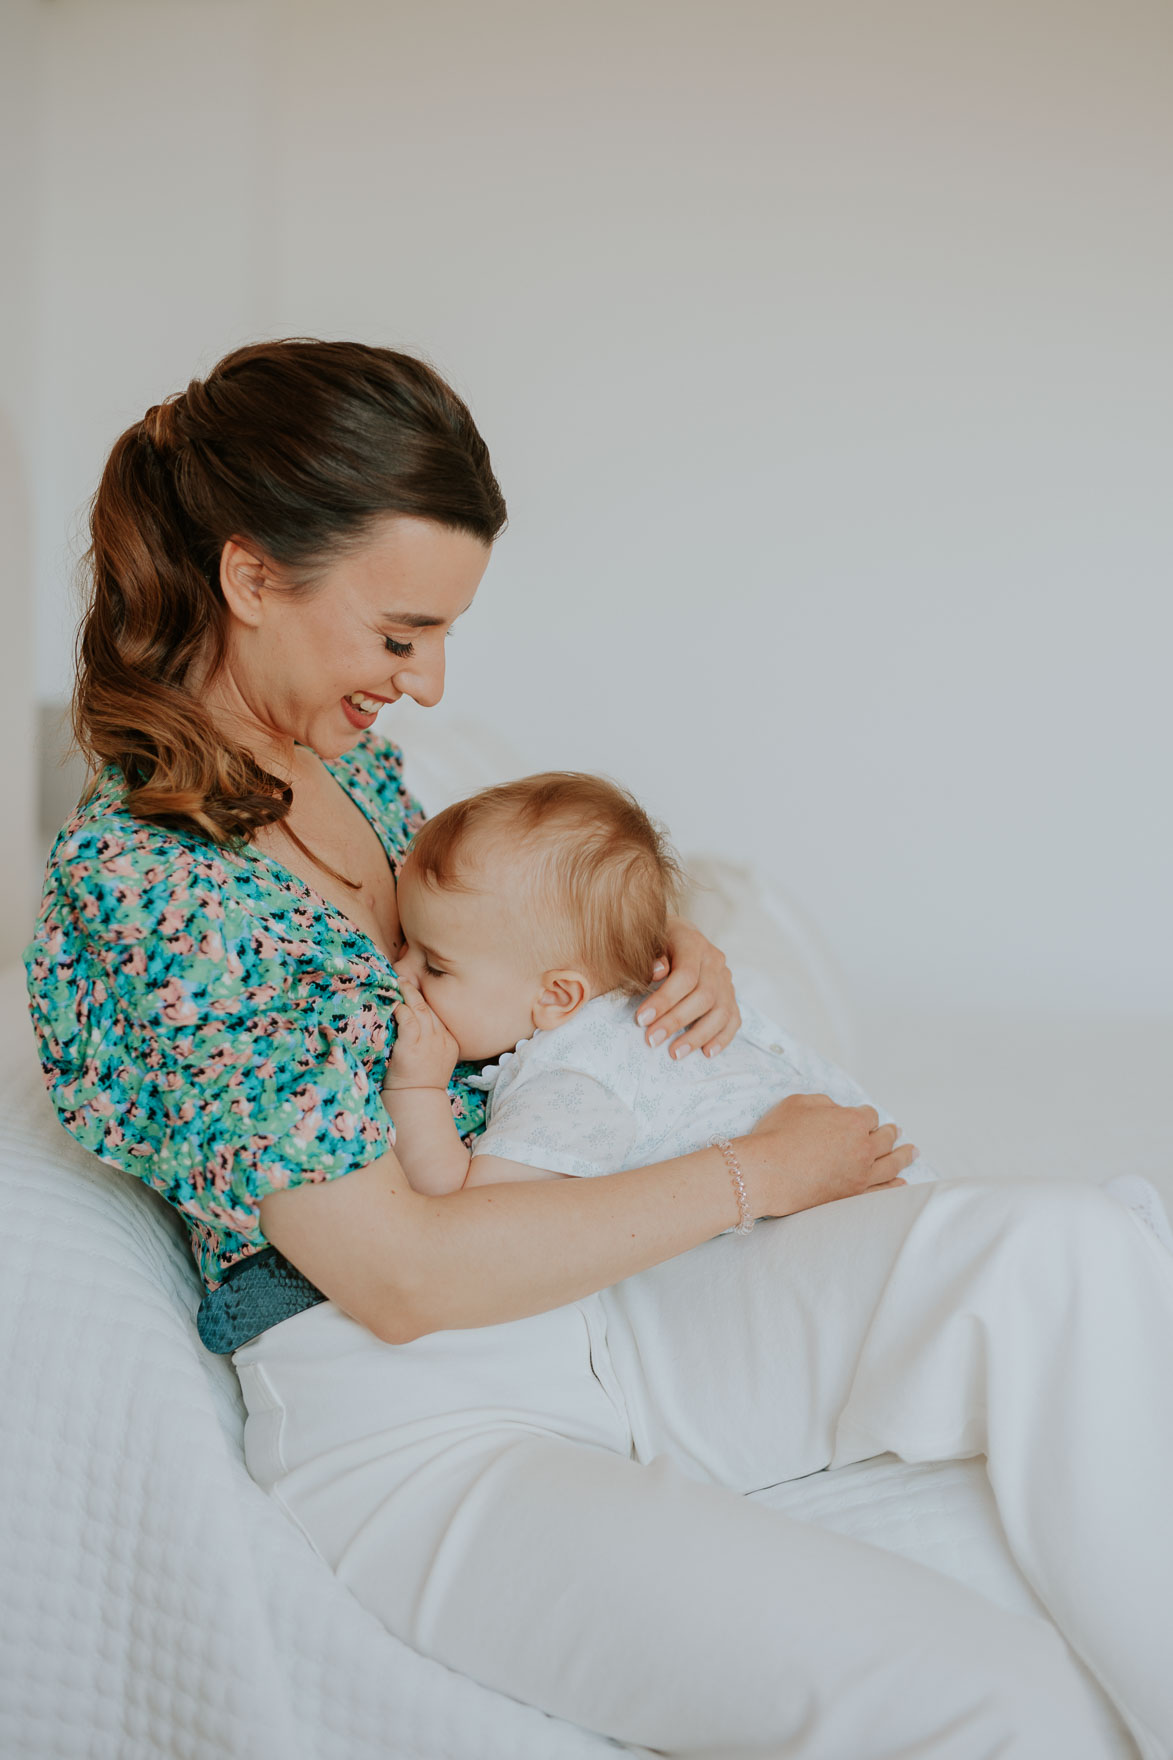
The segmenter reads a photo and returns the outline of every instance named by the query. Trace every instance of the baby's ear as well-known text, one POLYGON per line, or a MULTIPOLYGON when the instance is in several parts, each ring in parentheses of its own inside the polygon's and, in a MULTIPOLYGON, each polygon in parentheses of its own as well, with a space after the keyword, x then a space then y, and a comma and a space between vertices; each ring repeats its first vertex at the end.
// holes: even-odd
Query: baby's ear
POLYGON ((581 972, 566 969, 545 972, 540 981, 540 988, 532 1006, 533 1025, 544 1030, 550 1030, 563 1024, 573 1016, 592 993, 589 981, 581 972))

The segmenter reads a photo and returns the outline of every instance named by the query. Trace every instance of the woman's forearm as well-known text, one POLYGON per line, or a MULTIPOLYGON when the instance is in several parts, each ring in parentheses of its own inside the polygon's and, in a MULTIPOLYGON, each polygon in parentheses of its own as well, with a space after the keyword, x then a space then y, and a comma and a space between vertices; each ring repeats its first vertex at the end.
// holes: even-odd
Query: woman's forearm
MULTIPOLYGON (((719 1151, 704 1150, 654 1166, 592 1179, 564 1179, 485 1185, 434 1198, 412 1190, 393 1152, 339 1179, 271 1193, 261 1203, 261 1221, 266 1238, 339 1307, 390 1343, 401 1343, 431 1332, 496 1324, 564 1305, 708 1240, 738 1221, 737 1198, 719 1151)), ((742 1139, 747 1181, 761 1140, 742 1139)))
MULTIPOLYGON (((413 1191, 393 1151, 342 1177, 271 1192, 260 1201, 264 1237, 340 1308, 388 1342, 404 1342, 433 1331, 495 1324, 562 1306, 685 1251, 737 1224, 741 1209, 722 1152, 708 1148, 656 1165, 597 1178, 541 1180, 467 1188, 439 1198, 413 1191)), ((735 1141, 752 1216, 779 1216, 899 1181, 916 1152, 912 1144, 894 1148, 897 1126, 880 1125, 871 1107, 840 1108, 824 1096, 794 1095, 779 1103, 750 1135, 735 1141)))
POLYGON ((591 1179, 495 1184, 468 1189, 432 1206, 421 1217, 413 1258, 399 1287, 412 1322, 421 1332, 486 1325, 564 1305, 706 1241, 738 1221, 736 1196, 719 1152, 707 1149, 650 1167, 591 1179))

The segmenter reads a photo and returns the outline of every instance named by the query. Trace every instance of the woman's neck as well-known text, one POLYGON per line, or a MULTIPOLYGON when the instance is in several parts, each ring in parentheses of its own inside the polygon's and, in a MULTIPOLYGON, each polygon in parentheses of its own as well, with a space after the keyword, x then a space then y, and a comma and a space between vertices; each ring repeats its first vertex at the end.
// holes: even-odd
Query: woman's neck
POLYGON ((293 783, 297 769, 296 744, 294 737, 268 725, 254 710, 244 695, 228 667, 224 666, 210 682, 197 691, 217 730, 226 741, 248 752, 259 766, 286 784, 293 783))

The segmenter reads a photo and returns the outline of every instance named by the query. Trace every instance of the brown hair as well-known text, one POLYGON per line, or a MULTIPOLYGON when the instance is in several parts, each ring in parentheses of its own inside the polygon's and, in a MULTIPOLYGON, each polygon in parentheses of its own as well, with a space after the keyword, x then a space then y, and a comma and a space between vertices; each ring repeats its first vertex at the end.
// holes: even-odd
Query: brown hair
POLYGON ((601 991, 616 989, 635 995, 647 990, 655 963, 666 951, 667 917, 679 899, 683 876, 680 865, 664 836, 631 794, 606 778, 575 772, 546 772, 484 790, 441 811, 417 832, 408 856, 416 876, 439 888, 472 891, 479 889, 472 843, 484 839, 506 841, 510 850, 522 849, 531 862, 531 888, 535 897, 573 925, 574 941, 564 956, 581 960, 601 991))
POLYGON ((376 518, 393 513, 416 515, 492 543, 505 524, 506 508, 485 445, 465 404, 428 365, 403 353, 359 343, 288 339, 239 348, 121 434, 110 454, 90 510, 89 599, 79 634, 73 724, 76 743, 94 768, 115 763, 127 784, 126 805, 140 819, 202 833, 219 843, 244 838, 288 813, 292 795, 245 750, 224 737, 186 683, 197 659, 210 678, 224 659, 228 615, 218 576, 225 541, 251 542, 294 576, 291 591, 311 590, 321 567, 361 541, 376 518))

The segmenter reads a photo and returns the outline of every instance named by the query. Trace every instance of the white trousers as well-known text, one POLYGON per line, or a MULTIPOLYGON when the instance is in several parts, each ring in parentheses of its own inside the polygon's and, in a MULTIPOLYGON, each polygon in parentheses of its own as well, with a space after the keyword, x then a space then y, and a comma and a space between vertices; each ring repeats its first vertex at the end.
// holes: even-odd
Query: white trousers
POLYGON ((1102 1721, 1072 1647, 1115 1703, 1146 1760, 1173 1756, 1173 1258, 1109 1196, 1071 1183, 960 1180, 873 1192, 725 1236, 585 1301, 519 1322, 388 1346, 327 1303, 287 1320, 234 1354, 247 1403, 247 1465, 359 1599, 409 1645, 510 1695, 620 1740, 672 1755, 818 1760, 1104 1760, 1102 1721), (913 1463, 982 1454, 1016 1562, 1058 1626, 1006 1612, 928 1568, 770 1510, 738 1493, 890 1451, 913 1463))

